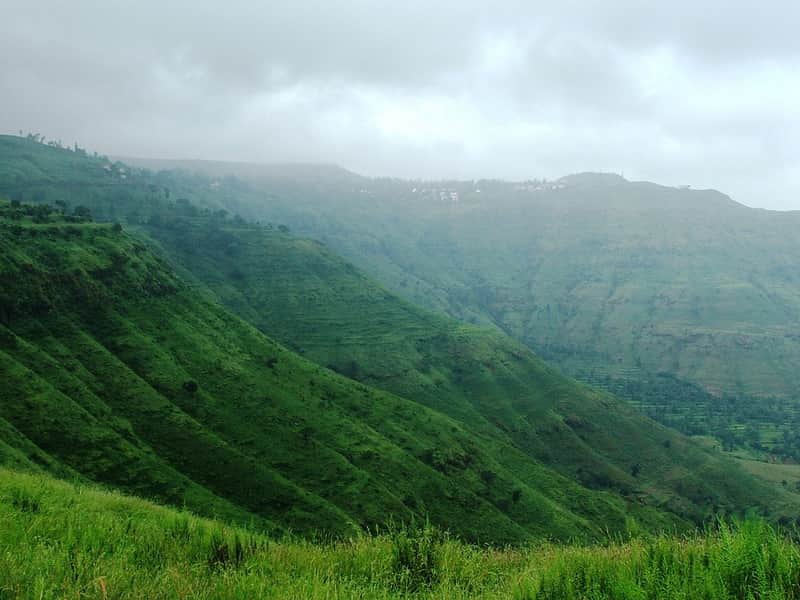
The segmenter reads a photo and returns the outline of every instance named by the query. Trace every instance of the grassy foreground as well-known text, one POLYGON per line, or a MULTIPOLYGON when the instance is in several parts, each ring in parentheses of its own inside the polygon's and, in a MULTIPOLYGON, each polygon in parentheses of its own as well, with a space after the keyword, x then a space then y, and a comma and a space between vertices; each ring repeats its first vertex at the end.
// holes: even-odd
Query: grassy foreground
POLYGON ((467 545, 440 535, 428 527, 398 528, 392 533, 340 542, 319 544, 288 538, 277 540, 130 497, 57 481, 49 477, 0 470, 0 598, 506 598, 529 599, 584 598, 676 598, 697 599, 800 598, 800 548, 762 522, 751 521, 686 538, 655 537, 588 547, 541 544, 522 549, 491 549, 467 545))

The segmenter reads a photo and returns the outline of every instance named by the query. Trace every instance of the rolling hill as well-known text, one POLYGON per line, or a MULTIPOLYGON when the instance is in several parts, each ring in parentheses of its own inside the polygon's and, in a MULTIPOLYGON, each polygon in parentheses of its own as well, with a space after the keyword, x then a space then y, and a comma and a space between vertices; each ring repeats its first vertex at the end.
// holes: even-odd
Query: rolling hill
MULTIPOLYGON (((181 280, 140 241, 110 226, 66 221, 54 214, 37 224, 25 214, 34 209, 5 205, 2 226, 2 369, 4 380, 0 410, 5 453, 13 464, 106 483, 136 493, 240 521, 254 520, 267 528, 340 534, 385 522, 390 515, 402 519, 424 515, 467 538, 502 541, 520 540, 532 534, 568 536, 597 532, 600 513, 624 527, 625 503, 618 495, 588 490, 532 461, 510 445, 472 433, 465 425, 404 399, 367 388, 305 360, 279 346, 181 280), (491 487, 481 474, 492 472, 491 487)), ((670 522, 668 516, 642 506, 644 522, 670 522)))
MULTIPOLYGON (((365 387, 288 352, 184 283, 140 241, 111 226, 71 222, 24 205, 16 209, 5 204, 2 226, 2 334, 0 356, 4 383, 0 405, 4 454, 10 464, 88 479, 243 523, 252 520, 265 529, 341 535, 394 518, 429 515, 433 521, 470 540, 519 541, 531 535, 591 535, 603 526, 624 528, 626 515, 638 515, 646 527, 683 523, 683 516, 623 500, 617 493, 590 490, 534 461, 503 440, 473 433, 467 426, 410 401, 365 387)), ((767 489, 761 489, 761 498, 744 491, 748 498, 766 507, 767 489)))

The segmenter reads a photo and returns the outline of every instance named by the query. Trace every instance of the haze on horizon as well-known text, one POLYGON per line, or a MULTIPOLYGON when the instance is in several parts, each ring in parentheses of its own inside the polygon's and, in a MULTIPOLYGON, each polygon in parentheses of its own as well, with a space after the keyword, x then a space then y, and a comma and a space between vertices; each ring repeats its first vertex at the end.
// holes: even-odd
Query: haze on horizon
POLYGON ((800 209, 800 158, 795 145, 800 133, 799 4, 785 0, 765 4, 710 1, 701 5, 683 0, 646 6, 632 0, 605 5, 576 1, 531 3, 513 0, 493 6, 471 0, 393 3, 362 0, 272 2, 121 2, 11 0, 5 3, 0 28, 1 133, 32 132, 111 155, 265 162, 329 162, 363 174, 421 178, 552 178, 578 171, 624 172, 627 178, 721 190, 746 205, 780 209, 800 209))

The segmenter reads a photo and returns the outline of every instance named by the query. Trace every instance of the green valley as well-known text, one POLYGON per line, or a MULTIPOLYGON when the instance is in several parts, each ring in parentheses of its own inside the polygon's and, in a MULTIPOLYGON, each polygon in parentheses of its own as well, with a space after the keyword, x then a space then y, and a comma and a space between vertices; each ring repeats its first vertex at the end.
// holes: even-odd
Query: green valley
MULTIPOLYGON (((22 252, 32 281, 62 282, 53 273, 74 273, 42 298, 39 282, 25 292, 53 323, 36 314, 35 330, 18 329, 14 290, 5 303, 15 348, 20 339, 53 362, 63 359, 83 365, 83 381, 64 375, 81 408, 88 397, 115 428, 119 418, 128 429, 128 441, 190 481, 204 496, 190 506, 206 512, 221 496, 233 518, 252 513, 278 526, 314 530, 309 511, 289 499, 267 507, 253 504, 261 488, 234 490, 200 467, 206 462, 228 461, 238 469, 254 464, 296 496, 332 511, 321 520, 325 530, 382 523, 390 515, 430 515, 437 524, 474 539, 519 540, 532 533, 566 536, 591 535, 600 521, 605 529, 624 529, 632 515, 646 529, 689 525, 717 512, 735 513, 751 508, 777 516, 793 505, 792 495, 757 482, 731 462, 635 414, 612 397, 580 386, 540 362, 527 348, 496 331, 465 325, 419 310, 386 291, 316 243, 227 216, 205 199, 207 190, 190 177, 171 174, 171 196, 153 175, 63 150, 28 143, 27 151, 6 163, 17 171, 11 196, 39 192, 55 205, 60 190, 66 190, 64 205, 84 196, 90 210, 113 215, 139 213, 125 228, 139 229, 139 238, 129 237, 119 226, 97 225, 25 205, 6 208, 9 251, 22 252), (83 339, 94 356, 104 356, 126 372, 118 384, 98 386, 97 366, 83 355, 83 339), (436 505, 428 479, 453 488, 451 503, 472 506, 474 522, 446 504, 436 505), (277 346, 216 305, 217 300, 264 332, 318 364, 314 365, 288 353, 279 359, 277 346), (78 160, 86 180, 71 181, 49 165, 78 160), (147 408, 114 396, 131 386, 145 394, 147 408), (82 315, 100 312, 88 322, 76 309, 97 296, 99 289, 107 299, 82 315), (102 265, 106 253, 108 265, 91 267, 56 256, 84 257, 102 265), (176 425, 184 419, 197 429, 186 441, 176 425), (163 430, 144 433, 155 414, 163 430), (388 484, 404 472, 402 494, 388 484), (396 452, 396 471, 382 462, 396 452), (65 304, 50 307, 48 297, 62 298, 65 304), (198 197, 186 198, 193 184, 198 197), (105 193, 116 200, 104 206, 105 193)), ((143 468, 84 472, 86 477, 177 503, 192 495, 180 489, 133 476, 143 468)), ((34 445, 53 434, 38 423, 25 423, 21 406, 6 419, 34 445)), ((60 448, 41 450, 68 469, 87 471, 78 457, 59 456, 60 448)), ((18 278, 18 263, 8 264, 9 292, 18 278)), ((39 375, 61 395, 66 388, 48 381, 40 365, 39 375)), ((22 363, 19 373, 36 372, 35 363, 22 363)))
MULTIPOLYGON (((716 455, 697 452, 699 447, 641 417, 607 394, 598 393, 565 378, 541 362, 525 346, 496 331, 461 323, 420 310, 392 295, 315 242, 257 228, 231 225, 210 229, 207 219, 175 217, 147 230, 168 256, 216 293, 222 304, 315 362, 359 381, 409 398, 466 423, 484 435, 498 438, 589 488, 616 490, 642 499, 655 496, 679 514, 701 516, 696 505, 727 511, 738 503, 730 498, 738 495, 736 469, 716 455)), ((486 471, 482 476, 490 486, 495 474, 486 471)))
POLYGON ((634 2, 276 2, 21 2, 2 3, 0 35, 0 600, 800 600, 800 160, 794 141, 800 131, 799 4, 787 0, 750 7, 674 2, 643 7, 634 2))
MULTIPOLYGON (((613 395, 568 378, 489 320, 458 321, 433 307, 418 308, 316 240, 299 237, 281 222, 258 224, 230 211, 254 198, 245 180, 206 178, 181 171, 154 173, 103 158, 16 138, 0 138, 0 192, 11 199, 0 201, 0 516, 0 593, 10 597, 71 593, 79 587, 90 596, 244 596, 257 590, 264 597, 406 597, 410 596, 560 598, 593 590, 601 597, 637 597, 663 576, 682 582, 684 593, 708 586, 718 566, 686 576, 697 555, 715 562, 734 545, 751 564, 754 539, 769 539, 773 553, 793 553, 796 547, 776 528, 794 524, 800 502, 793 468, 728 457, 706 441, 692 440, 643 416, 613 395), (117 495, 112 489, 182 509, 181 513, 117 495), (589 568, 594 575, 563 587, 564 577, 589 568), (749 515, 773 522, 750 521, 732 530, 725 522, 749 515), (654 552, 673 563, 667 572, 650 560, 654 552), (110 547, 99 531, 110 531, 119 542, 110 547), (49 534, 49 551, 35 541, 49 534)), ((763 590, 791 590, 792 558, 767 585, 763 590)), ((684 383, 662 374, 661 394, 684 383)), ((692 398, 714 398, 695 385, 692 398)))
MULTIPOLYGON (((750 209, 717 192, 671 188, 643 182, 630 182, 616 175, 584 174, 549 182, 431 182, 362 178, 344 171, 259 169, 254 165, 172 161, 162 166, 200 173, 221 187, 205 194, 247 217, 286 223, 293 231, 318 239, 407 300, 458 319, 497 328, 519 340, 567 374, 625 398, 656 419, 689 434, 712 433, 728 447, 748 446, 799 459, 796 362, 800 356, 800 341, 795 325, 800 319, 800 283, 794 266, 800 259, 800 245, 794 232, 800 223, 798 213, 750 209)), ((151 168, 163 163, 142 161, 151 168)))

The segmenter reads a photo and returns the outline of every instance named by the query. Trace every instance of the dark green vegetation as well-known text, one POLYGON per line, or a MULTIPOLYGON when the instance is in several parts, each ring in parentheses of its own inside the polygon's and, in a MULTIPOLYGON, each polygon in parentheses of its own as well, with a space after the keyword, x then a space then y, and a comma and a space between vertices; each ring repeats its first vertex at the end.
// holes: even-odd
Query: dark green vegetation
POLYGON ((757 520, 740 526, 710 529, 704 534, 682 538, 650 537, 586 547, 565 547, 544 543, 526 548, 495 550, 466 545, 440 534, 429 526, 400 528, 385 534, 317 545, 293 538, 272 538, 124 496, 0 469, 0 597, 12 599, 83 598, 105 600, 120 598, 307 598, 311 599, 470 598, 532 600, 584 598, 630 600, 646 598, 727 600, 753 598, 800 599, 800 547, 757 520))
MULTIPOLYGON (((627 409, 610 396, 591 391, 548 368, 523 345, 494 330, 466 325, 422 311, 397 298, 314 242, 233 224, 211 231, 203 219, 179 219, 171 224, 147 229, 175 261, 214 291, 227 307, 308 358, 350 377, 427 405, 466 424, 489 439, 498 439, 590 489, 620 491, 624 496, 648 502, 658 496, 660 506, 697 520, 703 511, 697 512, 697 506, 726 511, 737 505, 740 478, 730 464, 711 453, 700 453, 695 445, 627 409)), ((496 499, 502 506, 515 503, 523 491, 513 489, 496 499)), ((495 472, 480 473, 488 489, 495 489, 495 472)), ((424 458, 433 465, 449 460, 439 451, 424 458)))
MULTIPOLYGON (((609 516, 609 528, 624 528, 626 503, 616 494, 590 491, 540 465, 502 439, 472 433, 467 426, 410 401, 357 384, 285 350, 178 279, 143 243, 109 225, 67 223, 54 214, 38 224, 25 215, 27 207, 14 208, 2 206, 0 363, 4 381, 0 402, 5 454, 16 464, 72 474, 242 522, 255 519, 259 526, 343 534, 385 522, 391 514, 400 520, 427 514, 436 523, 472 540, 512 541, 547 534, 563 537, 601 532, 598 516, 609 516)), ((649 527, 682 521, 654 508, 631 507, 649 527)), ((737 484, 739 499, 766 504, 766 489, 751 495, 745 478, 737 484)))
POLYGON ((78 154, 8 138, 7 194, 25 200, 34 189, 72 215, 81 197, 90 212, 121 220, 143 233, 136 239, 117 226, 99 225, 24 205, 4 208, 5 351, 13 381, 4 412, 14 457, 29 457, 36 444, 45 462, 133 491, 241 520, 255 516, 270 526, 336 532, 427 514, 435 523, 471 540, 516 541, 535 535, 592 536, 606 529, 683 527, 717 512, 735 512, 750 508, 776 514, 789 499, 752 479, 730 462, 633 413, 610 396, 586 389, 549 369, 520 344, 503 335, 427 314, 397 299, 315 243, 226 217, 205 198, 216 190, 182 174, 149 175, 78 154), (316 362, 373 386, 366 388, 287 352, 215 303, 214 295, 245 319, 316 362), (75 413, 67 440, 54 435, 64 423, 46 419, 63 405, 75 413), (180 278, 148 249, 147 233, 160 242, 160 252, 180 269, 180 278), (42 410, 33 414, 24 401, 35 392, 42 410), (74 161, 75 178, 50 164, 74 161))
POLYGON ((713 433, 728 447, 744 445, 800 459, 800 440, 797 436, 800 347, 800 236, 800 214, 750 209, 717 192, 679 189, 628 181, 613 175, 579 175, 552 182, 429 182, 369 179, 329 168, 284 170, 222 163, 182 163, 221 185, 207 199, 216 199, 245 216, 285 223, 295 232, 317 238, 411 302, 467 321, 494 326, 518 339, 570 375, 614 392, 641 407, 648 414, 687 433, 713 433), (226 172, 240 175, 239 180, 221 178, 226 172))

